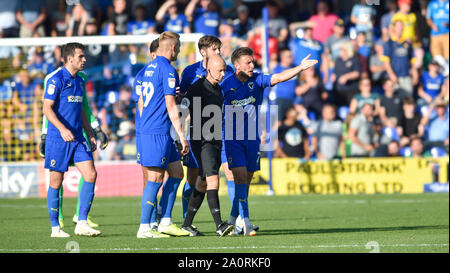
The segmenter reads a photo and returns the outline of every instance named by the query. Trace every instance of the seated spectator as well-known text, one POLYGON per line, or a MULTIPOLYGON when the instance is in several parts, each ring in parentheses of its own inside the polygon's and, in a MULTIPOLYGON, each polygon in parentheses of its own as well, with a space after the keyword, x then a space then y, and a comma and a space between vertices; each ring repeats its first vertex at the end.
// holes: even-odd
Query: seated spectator
MULTIPOLYGON (((276 103, 278 107, 278 115, 279 121, 282 121, 282 118, 287 109, 292 107, 296 96, 296 88, 298 84, 298 77, 295 77, 287 81, 279 84, 273 87, 276 95, 276 103)), ((293 64, 293 56, 292 51, 286 48, 280 49, 280 61, 278 65, 273 69, 273 73, 280 73, 285 70, 295 67, 293 64)))
POLYGON ((415 103, 413 97, 408 97, 403 100, 403 115, 401 119, 400 119, 398 123, 402 130, 401 134, 402 136, 400 143, 402 147, 408 145, 412 137, 422 137, 424 133, 424 121, 420 112, 415 112, 415 103))
POLYGON ((392 35, 389 41, 385 44, 384 53, 387 58, 386 69, 389 76, 392 81, 397 84, 396 88, 400 89, 405 96, 413 96, 413 85, 418 82, 418 70, 409 63, 414 62, 413 55, 412 44, 402 39, 404 26, 401 20, 393 21, 393 22, 393 26, 392 35))
POLYGON ((217 5, 214 1, 210 0, 191 0, 184 11, 188 21, 193 23, 195 33, 202 33, 205 35, 211 35, 218 36, 218 30, 221 18, 219 13, 217 5), (200 7, 196 8, 199 3, 200 7))
POLYGON ((339 56, 341 47, 342 42, 350 42, 350 38, 346 35, 345 34, 345 25, 343 20, 342 19, 338 19, 333 27, 333 34, 326 40, 324 51, 328 58, 335 62, 339 56))
POLYGON ((356 37, 356 38, 353 43, 355 44, 355 48, 356 56, 359 61, 361 69, 361 78, 365 78, 369 77, 369 60, 371 53, 371 48, 368 42, 366 36, 368 35, 364 32, 359 32, 356 37))
POLYGON ((237 17, 237 8, 242 5, 242 0, 220 0, 221 8, 221 12, 225 20, 226 19, 233 19, 237 17))
POLYGON ((66 36, 70 37, 73 36, 83 36, 84 34, 85 27, 86 23, 88 20, 88 14, 81 4, 76 4, 78 5, 74 5, 72 11, 66 32, 66 36))
POLYGON ((368 35, 367 39, 371 43, 373 39, 372 38, 376 12, 375 8, 371 5, 369 5, 367 0, 360 0, 360 3, 353 6, 351 13, 350 21, 354 24, 357 32, 360 33, 367 33, 368 35))
POLYGON ((342 122, 336 118, 336 109, 334 105, 327 104, 322 107, 322 119, 321 119, 313 125, 312 143, 313 151, 317 152, 316 153, 316 157, 319 159, 328 160, 338 157, 339 148, 343 151, 341 155, 342 157, 346 157, 344 140, 342 136, 343 131, 342 128, 342 122))
POLYGON ((16 17, 17 1, 1 0, 0 1, 0 32, 2 32, 3 37, 7 38, 8 37, 17 37, 18 35, 18 26, 16 21, 16 17))
POLYGON ((45 30, 43 24, 47 16, 46 13, 45 2, 42 0, 21 0, 17 3, 16 20, 20 23, 19 36, 22 38, 28 37, 32 37, 36 33, 41 37, 45 36, 45 30))
POLYGON ((426 156, 426 155, 424 152, 424 148, 422 140, 420 137, 413 137, 410 142, 411 155, 409 156, 413 157, 418 158, 426 156))
POLYGON ((33 55, 31 61, 27 67, 28 71, 29 71, 31 76, 33 77, 37 76, 43 78, 50 72, 54 69, 53 68, 49 63, 45 62, 44 61, 44 53, 42 47, 38 47, 34 50, 33 55))
POLYGON ((300 78, 300 85, 296 89, 297 97, 295 101, 296 109, 298 106, 306 108, 307 112, 313 112, 317 116, 321 115, 323 105, 326 98, 328 94, 318 76, 314 69, 310 68, 301 73, 300 78))
MULTIPOLYGON (((269 32, 269 36, 276 38, 280 47, 287 47, 287 39, 289 34, 287 20, 282 17, 278 15, 280 9, 279 4, 275 1, 267 1, 266 7, 267 7, 269 15, 269 22, 268 26, 269 32)), ((265 23, 260 19, 257 21, 257 25, 265 23)))
POLYGON ((358 92, 358 80, 360 76, 360 65, 358 59, 354 56, 354 52, 353 47, 351 43, 342 43, 340 51, 340 55, 335 64, 334 72, 331 77, 331 79, 334 84, 333 97, 334 95, 335 104, 339 106, 348 106, 351 100, 358 92))
POLYGON ((427 22, 431 29, 430 46, 430 50, 433 57, 438 56, 443 56, 448 62, 449 58, 449 2, 446 0, 431 0, 428 5, 426 17, 427 18, 427 22))
POLYGON ((431 104, 427 114, 424 118, 424 122, 428 127, 428 133, 425 140, 425 148, 426 150, 435 146, 444 148, 448 154, 449 140, 449 116, 447 112, 447 105, 442 100, 435 103, 436 104, 431 104))
POLYGON ((120 138, 115 148, 115 160, 135 160, 137 155, 136 144, 136 139, 133 133, 134 129, 133 124, 129 121, 122 121, 117 132, 117 136, 120 138))
POLYGON ((253 29, 255 24, 253 19, 249 17, 249 11, 247 6, 243 5, 239 6, 238 6, 237 10, 238 16, 233 22, 234 31, 234 35, 240 38, 241 39, 247 39, 247 34, 253 29))
POLYGON ((371 54, 369 58, 369 69, 371 73, 371 77, 374 89, 378 90, 386 79, 388 79, 388 76, 386 68, 386 61, 388 61, 385 55, 384 54, 384 46, 383 41, 380 40, 374 43, 374 53, 376 54, 371 54))
MULTIPOLYGON (((306 56, 311 55, 310 59, 318 60, 319 62, 315 67, 316 72, 319 73, 321 66, 322 55, 324 52, 324 47, 322 43, 312 38, 312 30, 309 26, 303 29, 303 37, 301 38, 294 36, 292 36, 297 38, 291 39, 289 46, 293 53, 294 59, 294 65, 300 65, 301 62, 306 56)), ((295 31, 293 34, 295 35, 295 31)))
POLYGON ((417 105, 431 104, 435 100, 441 100, 445 93, 444 88, 444 83, 445 79, 439 72, 439 64, 434 60, 429 63, 428 67, 428 71, 423 71, 421 78, 421 82, 418 89, 418 95, 420 98, 417 105))
POLYGON ((387 156, 390 157, 399 157, 400 155, 399 150, 400 152, 400 146, 398 141, 391 141, 387 146, 387 156))
POLYGON ((350 106, 350 112, 355 113, 355 112, 359 114, 361 111, 362 106, 366 104, 370 104, 374 106, 374 111, 373 115, 376 116, 378 115, 380 106, 380 99, 378 94, 376 93, 372 93, 371 90, 371 82, 369 78, 361 78, 359 82, 359 87, 360 93, 354 96, 351 101, 350 106))
POLYGON ((161 6, 156 14, 155 20, 161 25, 163 25, 164 31, 170 31, 181 34, 182 33, 191 33, 190 25, 185 15, 179 12, 176 0, 168 0, 161 6))
POLYGON ((297 118, 298 114, 296 110, 292 106, 285 113, 282 125, 278 128, 278 139, 275 152, 273 157, 279 157, 283 158, 290 157, 309 159, 310 155, 309 151, 308 136, 306 131, 302 124, 298 122, 297 118))
POLYGON ((361 114, 359 114, 351 121, 348 136, 352 142, 351 147, 351 157, 366 157, 370 156, 377 146, 373 141, 374 136, 373 131, 373 114, 374 108, 372 104, 367 103, 362 106, 361 110, 361 114))
POLYGON ((141 35, 155 33, 155 24, 153 21, 149 20, 146 19, 146 13, 145 6, 143 5, 136 5, 135 9, 134 10, 134 21, 129 21, 127 24, 127 30, 128 34, 137 35, 141 35))
POLYGON ((397 12, 397 7, 396 0, 387 0, 386 3, 386 7, 387 5, 388 12, 382 15, 381 20, 381 39, 385 42, 389 41, 390 36, 389 32, 390 32, 391 23, 393 15, 397 12))
POLYGON ((380 101, 380 105, 379 112, 381 120, 385 123, 388 118, 396 118, 397 122, 401 120, 403 115, 402 103, 403 99, 395 90, 395 87, 393 83, 390 79, 385 80, 383 85, 384 95, 381 96, 380 101))
POLYGON ((128 23, 130 19, 126 9, 127 8, 125 0, 113 0, 113 12, 112 16, 108 25, 108 35, 126 35, 128 30, 128 23))

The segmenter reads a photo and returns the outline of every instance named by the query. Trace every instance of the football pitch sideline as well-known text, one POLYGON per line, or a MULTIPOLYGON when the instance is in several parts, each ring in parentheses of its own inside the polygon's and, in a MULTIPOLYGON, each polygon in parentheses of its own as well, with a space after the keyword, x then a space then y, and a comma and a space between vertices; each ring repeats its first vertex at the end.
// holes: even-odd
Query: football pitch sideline
MULTIPOLYGON (((71 251, 75 245, 82 252, 115 252, 133 253, 137 252, 158 253, 193 253, 197 252, 210 253, 292 252, 297 253, 367 253, 371 252, 392 253, 409 253, 414 252, 437 253, 449 253, 449 194, 405 194, 401 195, 321 195, 287 196, 249 196, 251 222, 261 228, 255 237, 233 236, 217 237, 206 199, 193 222, 206 237, 185 237, 157 239, 137 239, 136 234, 139 226, 140 212, 140 197, 96 198, 90 215, 101 226, 102 236, 94 238, 79 237, 74 235, 74 226, 72 219, 76 203, 76 198, 64 198, 65 231, 71 234, 70 238, 50 238, 50 226, 46 200, 37 198, 23 199, 0 199, 0 252, 50 253, 71 251)), ((181 226, 182 216, 181 200, 177 198, 173 213, 175 223, 181 226)), ((230 202, 226 196, 221 196, 222 219, 228 219, 230 208, 230 202)))

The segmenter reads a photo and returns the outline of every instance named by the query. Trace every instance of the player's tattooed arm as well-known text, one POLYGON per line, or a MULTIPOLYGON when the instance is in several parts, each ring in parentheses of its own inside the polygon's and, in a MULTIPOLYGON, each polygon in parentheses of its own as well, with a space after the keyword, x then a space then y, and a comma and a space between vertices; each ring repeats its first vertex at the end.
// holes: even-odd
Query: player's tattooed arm
POLYGON ((273 86, 279 83, 289 80, 297 75, 301 72, 317 64, 319 62, 316 60, 309 60, 311 54, 310 54, 302 60, 301 64, 293 68, 285 70, 283 72, 276 74, 273 75, 271 79, 271 86, 273 86))
POLYGON ((54 106, 55 101, 48 99, 44 99, 43 106, 43 112, 46 117, 50 123, 52 123, 59 131, 63 140, 67 142, 71 142, 75 140, 73 133, 68 129, 65 127, 63 123, 59 120, 54 111, 52 107, 54 106))

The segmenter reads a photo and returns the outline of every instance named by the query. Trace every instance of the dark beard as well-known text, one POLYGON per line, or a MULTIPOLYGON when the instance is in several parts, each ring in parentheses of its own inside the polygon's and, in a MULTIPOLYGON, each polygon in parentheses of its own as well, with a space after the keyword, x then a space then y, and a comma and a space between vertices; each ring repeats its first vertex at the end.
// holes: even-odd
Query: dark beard
POLYGON ((237 77, 240 81, 244 82, 248 80, 250 77, 246 74, 244 72, 240 71, 239 73, 238 71, 237 77))

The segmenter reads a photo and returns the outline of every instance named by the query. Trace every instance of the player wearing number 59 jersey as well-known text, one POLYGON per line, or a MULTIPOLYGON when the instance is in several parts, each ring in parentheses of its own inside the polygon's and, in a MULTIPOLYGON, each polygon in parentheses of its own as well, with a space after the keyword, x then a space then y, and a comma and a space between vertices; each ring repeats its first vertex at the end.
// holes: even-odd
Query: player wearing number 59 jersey
POLYGON ((137 238, 160 238, 168 235, 181 236, 189 236, 188 232, 182 230, 173 224, 171 217, 172 211, 176 196, 176 192, 183 177, 183 170, 177 148, 170 134, 171 126, 173 125, 183 147, 182 154, 189 153, 189 145, 183 133, 175 100, 176 92, 179 82, 177 71, 169 63, 176 60, 179 53, 180 43, 178 34, 171 32, 163 32, 159 38, 159 45, 155 59, 145 67, 144 71, 139 73, 135 79, 135 92, 140 93, 138 105, 140 120, 137 130, 140 135, 140 157, 141 165, 147 169, 148 180, 144 188, 141 204, 141 220, 137 238), (150 228, 151 215, 156 206, 156 198, 163 181, 165 169, 170 175, 164 185, 160 203, 162 210, 162 218, 157 232, 150 228))

